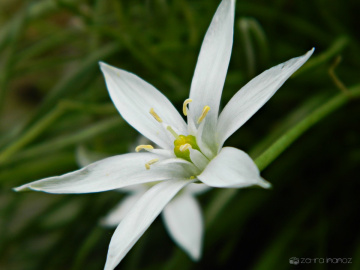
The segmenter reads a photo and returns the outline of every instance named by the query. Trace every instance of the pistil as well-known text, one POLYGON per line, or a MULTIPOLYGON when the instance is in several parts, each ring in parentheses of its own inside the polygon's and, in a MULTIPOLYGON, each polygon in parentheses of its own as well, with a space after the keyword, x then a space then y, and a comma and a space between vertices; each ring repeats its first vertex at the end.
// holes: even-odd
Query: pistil
POLYGON ((188 143, 181 145, 179 148, 180 151, 183 152, 189 149, 190 148, 192 148, 192 146, 188 143))
POLYGON ((191 148, 200 151, 200 150, 196 142, 196 138, 194 136, 190 135, 186 136, 182 135, 179 135, 179 138, 174 141, 174 152, 177 158, 182 158, 191 162, 192 162, 190 158, 190 152, 189 148, 191 148))

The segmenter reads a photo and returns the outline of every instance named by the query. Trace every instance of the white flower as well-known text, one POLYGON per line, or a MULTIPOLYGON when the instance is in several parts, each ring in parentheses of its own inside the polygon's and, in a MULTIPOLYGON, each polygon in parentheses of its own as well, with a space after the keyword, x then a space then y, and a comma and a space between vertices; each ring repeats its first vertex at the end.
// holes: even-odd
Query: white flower
MULTIPOLYGON (((243 151, 230 147, 222 148, 224 141, 239 128, 259 109, 265 104, 277 90, 298 68, 304 64, 313 53, 314 48, 303 56, 289 60, 262 73, 239 90, 219 114, 219 104, 230 58, 233 40, 234 12, 235 0, 223 0, 216 12, 204 39, 198 59, 190 90, 190 99, 185 101, 183 110, 187 117, 187 124, 166 97, 155 88, 132 73, 101 63, 101 68, 105 76, 107 86, 112 100, 124 119, 147 138, 163 149, 154 149, 148 145, 137 146, 138 152, 144 148, 147 152, 125 154, 101 160, 75 172, 36 181, 17 188, 16 190, 34 190, 52 193, 83 193, 98 192, 121 188, 131 185, 153 182, 160 182, 144 193, 123 219, 115 231, 110 243, 105 270, 114 269, 163 209, 178 192, 191 183, 200 182, 212 187, 237 188, 255 185, 267 188, 271 185, 261 178, 258 169, 250 157, 243 151)), ((176 206, 181 208, 181 201, 176 206)))
MULTIPOLYGON (((166 205, 162 212, 163 221, 172 239, 194 260, 198 260, 201 256, 203 232, 203 219, 201 209, 199 204, 194 197, 207 191, 209 186, 191 183, 171 201, 166 205)), ((105 217, 101 219, 101 224, 108 227, 116 227, 134 205, 151 186, 145 183, 119 189, 116 191, 129 193, 128 195, 119 202, 105 217)), ((84 167, 104 157, 103 154, 91 152, 86 149, 81 145, 76 152, 76 159, 79 166, 84 167)), ((145 143, 150 142, 145 137, 141 136, 138 142, 145 143)))

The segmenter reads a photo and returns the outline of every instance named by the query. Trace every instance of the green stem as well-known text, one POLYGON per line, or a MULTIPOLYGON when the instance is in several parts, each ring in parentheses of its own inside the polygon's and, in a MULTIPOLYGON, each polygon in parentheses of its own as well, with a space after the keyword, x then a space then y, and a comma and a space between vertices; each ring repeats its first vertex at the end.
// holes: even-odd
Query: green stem
POLYGON ((77 253, 75 260, 72 266, 71 270, 83 269, 84 261, 88 258, 89 254, 97 244, 103 235, 105 231, 97 226, 92 230, 92 231, 90 235, 85 239, 84 243, 82 243, 81 247, 77 253))
POLYGON ((76 37, 76 32, 62 31, 52 36, 42 39, 34 44, 20 51, 14 56, 14 60, 16 63, 16 65, 22 65, 28 61, 33 65, 35 64, 31 60, 44 54, 52 50, 57 48, 60 44, 64 44, 69 42, 76 37))
POLYGON ((240 30, 242 38, 244 50, 245 50, 245 55, 247 64, 248 76, 250 77, 254 77, 255 73, 255 69, 256 63, 255 58, 254 45, 250 35, 250 30, 251 32, 249 20, 248 18, 243 18, 238 21, 238 27, 240 30))
POLYGON ((38 122, 33 126, 21 137, 12 144, 3 150, 0 154, 0 165, 15 153, 26 145, 34 139, 40 134, 52 123, 63 113, 63 109, 60 107, 56 107, 56 108, 38 122))
MULTIPOLYGON (((102 105, 91 105, 72 101, 64 100, 59 103, 58 106, 25 132, 20 138, 16 140, 1 152, 0 153, 0 165, 10 161, 9 160, 14 154, 31 142, 36 138, 62 115, 68 111, 78 110, 90 113, 102 115, 107 114, 111 114, 116 112, 114 108, 108 104, 102 105)), ((80 132, 67 137, 67 140, 56 140, 54 145, 45 143, 45 147, 51 147, 54 151, 54 147, 59 146, 68 145, 72 143, 80 141, 86 137, 93 136, 104 130, 106 130, 120 123, 120 117, 116 119, 112 119, 100 123, 80 132)))
POLYGON ((340 93, 331 99, 323 105, 317 109, 297 124, 283 135, 273 144, 265 151, 261 155, 255 159, 255 162, 261 171, 263 170, 272 162, 287 148, 299 137, 306 131, 315 124, 340 107, 350 100, 351 97, 355 98, 360 96, 360 85, 356 85, 350 89, 350 96, 340 93))
POLYGON ((120 117, 117 116, 112 118, 102 121, 80 131, 76 133, 63 137, 57 138, 53 140, 34 146, 19 153, 6 161, 10 163, 21 159, 25 159, 39 156, 47 153, 50 147, 53 151, 59 150, 69 146, 85 142, 90 139, 100 134, 110 130, 122 123, 122 121, 120 117))
POLYGON ((95 77, 91 76, 91 73, 97 69, 98 63, 99 60, 103 60, 117 52, 119 49, 119 45, 116 43, 111 43, 110 45, 104 46, 100 49, 91 53, 88 58, 87 58, 80 64, 75 72, 70 73, 56 84, 53 89, 51 89, 49 93, 33 118, 29 122, 25 128, 27 128, 32 125, 45 113, 49 110, 56 105, 59 99, 64 98, 71 92, 71 95, 75 93, 84 87, 83 84, 92 81, 95 77))
POLYGON ((63 153, 49 154, 44 158, 31 159, 27 161, 20 164, 20 166, 14 166, 5 168, 1 168, 0 173, 0 185, 3 190, 15 186, 19 185, 30 179, 40 179, 52 174, 58 174, 68 170, 73 170, 76 163, 75 161, 75 157, 73 152, 61 152, 63 153), (6 184, 11 178, 11 182, 10 186, 6 186, 6 184))

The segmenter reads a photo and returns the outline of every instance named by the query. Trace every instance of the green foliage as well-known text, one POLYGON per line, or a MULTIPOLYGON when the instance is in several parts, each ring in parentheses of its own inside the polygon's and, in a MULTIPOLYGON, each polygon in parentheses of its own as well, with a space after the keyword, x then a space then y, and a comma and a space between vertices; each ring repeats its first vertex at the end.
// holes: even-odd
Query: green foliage
MULTIPOLYGON (((116 192, 79 195, 52 195, 37 193, 14 194, 12 188, 39 178, 65 173, 78 168, 74 154, 79 145, 107 155, 114 155, 131 151, 137 134, 118 114, 109 97, 97 62, 102 61, 135 73, 162 91, 181 112, 183 102, 188 96, 191 80, 202 39, 219 2, 215 1, 159 0, 151 1, 99 0, 50 0, 28 1, 17 0, 0 2, 0 263, 0 269, 28 270, 47 269, 102 269, 113 230, 101 227, 99 221, 123 196, 116 192)), ((232 136, 227 143, 251 153, 262 172, 263 177, 273 184, 273 189, 213 190, 200 196, 206 228, 203 259, 195 264, 170 241, 160 221, 156 221, 129 253, 117 269, 292 269, 289 257, 318 258, 352 258, 353 264, 336 265, 342 269, 360 269, 360 236, 357 218, 359 201, 360 123, 359 89, 360 51, 356 1, 283 1, 243 0, 237 2, 234 46, 222 102, 223 106, 234 93, 252 77, 271 66, 302 54, 314 46, 315 54, 241 130, 232 136)), ((308 269, 326 269, 335 265, 311 263, 308 269)))

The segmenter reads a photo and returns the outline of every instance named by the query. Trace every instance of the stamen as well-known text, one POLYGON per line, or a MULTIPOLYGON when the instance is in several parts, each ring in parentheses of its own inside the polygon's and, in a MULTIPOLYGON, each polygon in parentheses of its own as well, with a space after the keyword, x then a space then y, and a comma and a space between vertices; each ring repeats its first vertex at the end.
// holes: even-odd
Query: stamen
POLYGON ((204 106, 202 113, 197 122, 197 124, 200 124, 206 116, 210 109, 210 107, 208 106, 204 106))
POLYGON ((146 150, 151 150, 155 148, 151 145, 140 145, 136 147, 135 150, 137 152, 138 152, 143 149, 146 150))
POLYGON ((159 159, 157 158, 155 159, 153 159, 146 163, 145 162, 145 167, 148 171, 150 169, 150 165, 151 165, 159 161, 159 159))
POLYGON ((197 177, 193 176, 190 176, 190 179, 195 179, 197 177))
POLYGON ((186 99, 183 104, 183 113, 186 117, 187 115, 187 105, 192 102, 192 99, 186 99))
POLYGON ((188 143, 181 145, 179 149, 182 153, 183 152, 189 149, 190 148, 192 148, 192 146, 188 143))
POLYGON ((180 138, 179 137, 179 135, 173 130, 171 126, 167 126, 166 130, 167 129, 175 138, 176 139, 180 138))
POLYGON ((149 112, 150 112, 151 115, 160 123, 162 123, 163 122, 161 118, 157 115, 153 108, 151 108, 149 112))

